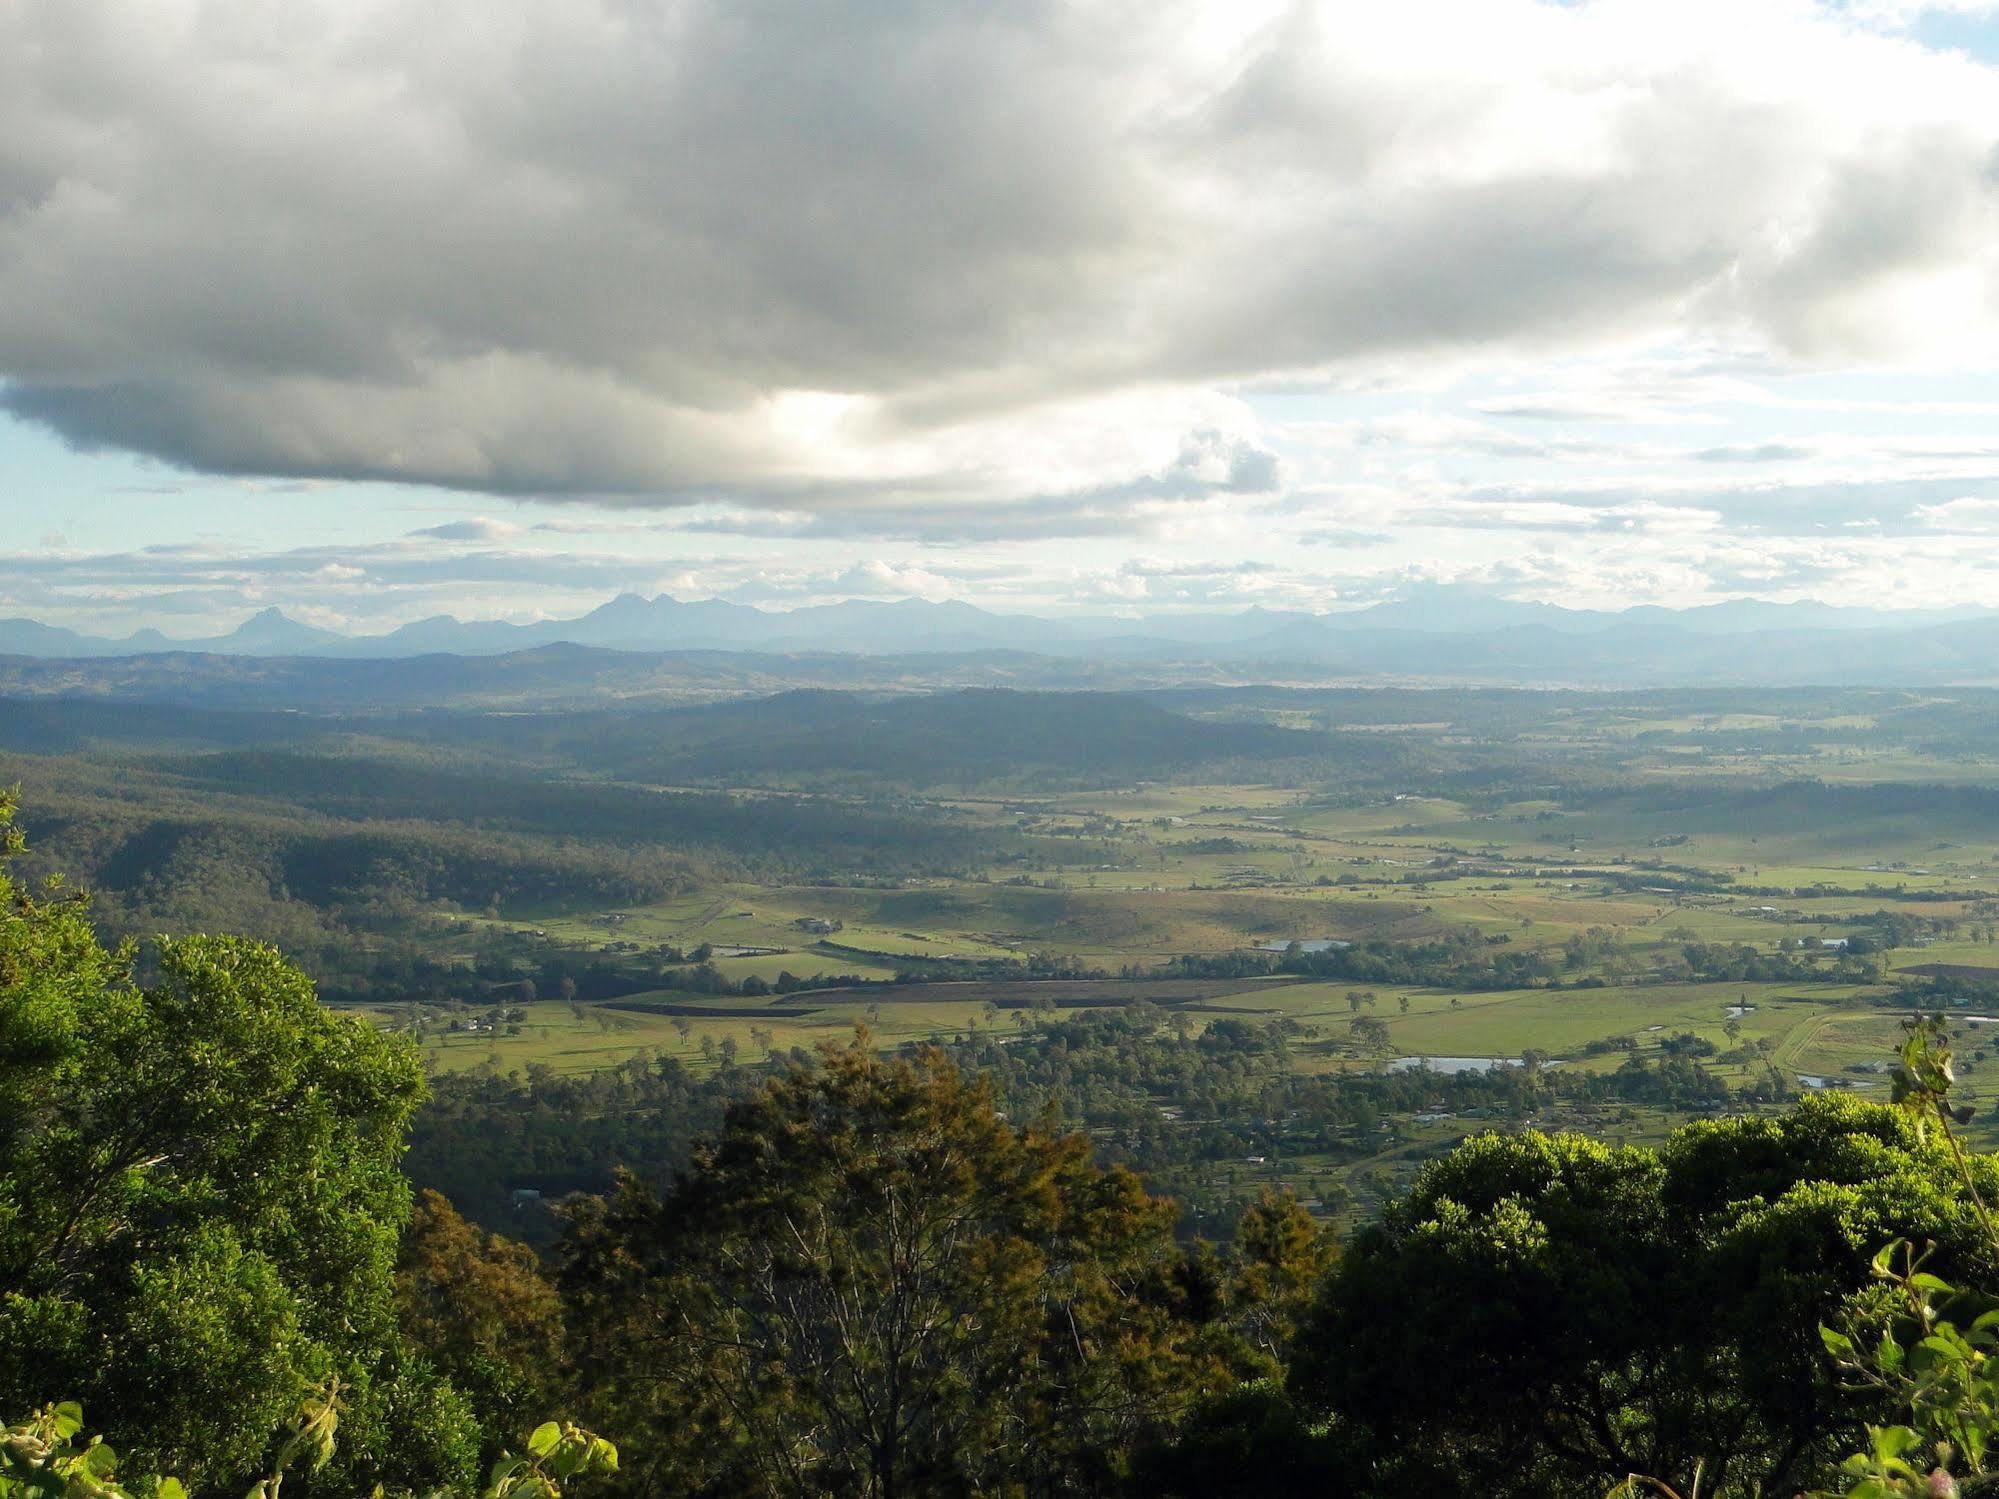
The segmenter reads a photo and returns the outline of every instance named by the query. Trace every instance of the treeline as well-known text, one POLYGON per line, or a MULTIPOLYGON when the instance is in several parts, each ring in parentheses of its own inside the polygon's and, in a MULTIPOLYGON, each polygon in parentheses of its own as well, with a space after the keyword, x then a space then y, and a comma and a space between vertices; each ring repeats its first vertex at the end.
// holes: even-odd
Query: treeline
POLYGON ((1245 951, 1177 956, 1169 966, 1173 976, 1208 979, 1235 979, 1278 974, 1367 984, 1481 990, 1525 988, 1557 979, 1562 971, 1558 954, 1546 949, 1511 946, 1504 934, 1490 938, 1468 930, 1430 941, 1406 942, 1367 938, 1349 946, 1309 951, 1296 947, 1280 952, 1245 951))
POLYGON ((1692 942, 1684 944, 1660 966, 1668 978, 1682 975, 1705 982, 1808 982, 1865 983, 1879 980, 1881 967, 1864 956, 1865 949, 1840 949, 1828 955, 1834 959, 1829 965, 1815 962, 1812 952, 1803 950, 1768 953, 1744 944, 1692 942))
POLYGON ((30 825, 43 850, 35 868, 58 868, 93 891, 95 917, 112 936, 245 929, 286 948, 325 973, 343 958, 376 945, 363 934, 391 933, 467 911, 487 913, 628 904, 665 899, 690 887, 703 867, 683 851, 661 847, 606 845, 433 823, 343 824, 316 817, 272 815, 179 804, 169 795, 152 807, 59 795, 46 796, 30 825))
MULTIPOLYGON (((1236 950, 1224 953, 1179 955, 1166 968, 1176 978, 1237 979, 1279 975, 1371 985, 1486 991, 1542 987, 1600 987, 1612 981, 1588 970, 1593 964, 1634 962, 1637 955, 1608 942, 1592 946, 1588 935, 1573 936, 1564 948, 1513 947, 1507 934, 1484 934, 1470 928, 1438 939, 1410 943, 1368 938, 1338 949, 1306 950, 1298 943, 1282 952, 1236 950)), ((1747 945, 1691 942, 1673 947, 1654 957, 1653 976, 1666 980, 1860 983, 1878 980, 1880 967, 1857 952, 1825 951, 1834 961, 1823 964, 1804 951, 1768 953, 1747 945)))
POLYGON ((1938 826, 1960 832, 1999 825, 1999 790, 1974 784, 1881 781, 1848 783, 1799 778, 1746 787, 1738 780, 1716 775, 1696 775, 1649 782, 1628 781, 1612 786, 1563 792, 1559 799, 1567 809, 1645 814, 1671 813, 1686 829, 1780 830, 1811 826, 1858 829, 1882 819, 1935 819, 1938 826))
POLYGON ((520 1238, 546 1243, 560 1227, 547 1208, 571 1194, 609 1191, 621 1166, 661 1183, 688 1162, 694 1141, 715 1129, 726 1105, 762 1082, 762 1070, 731 1065, 698 1075, 671 1058, 636 1059, 608 1068, 566 1077, 535 1063, 518 1080, 477 1072, 442 1074, 431 1079, 431 1098, 414 1122, 404 1168, 417 1187, 436 1189, 475 1220, 520 1238))
POLYGON ((1685 1055, 1632 1056, 1614 1073, 1529 1066, 1451 1073, 1415 1068, 1390 1072, 1308 1073, 1292 1067, 1298 1049, 1315 1044, 1296 1023, 1218 1019, 1193 1036, 1180 1016, 1143 1004, 1124 1009, 1045 1019, 1018 1037, 973 1039, 951 1054, 991 1079, 1009 1110, 1033 1118, 1047 1112, 1066 1125, 1088 1130, 1113 1157, 1146 1172, 1191 1162, 1304 1153, 1363 1158, 1378 1150, 1377 1132, 1385 1120, 1431 1110, 1467 1118, 1530 1119, 1552 1104, 1648 1103, 1683 1110, 1778 1101, 1790 1092, 1767 1068, 1734 1088, 1685 1055))

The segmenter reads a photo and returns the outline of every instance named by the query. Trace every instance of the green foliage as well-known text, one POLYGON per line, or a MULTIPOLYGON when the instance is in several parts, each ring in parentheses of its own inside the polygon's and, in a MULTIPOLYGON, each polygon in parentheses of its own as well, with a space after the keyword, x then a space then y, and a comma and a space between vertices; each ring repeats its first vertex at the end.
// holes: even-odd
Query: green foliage
MULTIPOLYGON (((1854 1311, 1844 1328, 1820 1327, 1825 1348, 1849 1383, 1901 1419, 1867 1426, 1867 1444, 1843 1463, 1843 1499, 1923 1499, 1999 1489, 1999 1297, 1962 1291, 1927 1267, 1936 1259, 1936 1245, 1919 1250, 1905 1238, 1878 1251, 1870 1267, 1885 1292, 1854 1311)), ((1941 1138, 1956 1164, 1988 1245, 1999 1256, 1999 1229, 1986 1206, 1991 1184, 1963 1150, 1953 1128, 1969 1121, 1972 1110, 1950 1103, 1956 1075, 1942 1017, 1912 1019, 1894 1078, 1894 1097, 1921 1135, 1941 1138)))
POLYGON ((245 940, 193 937, 163 945, 155 982, 135 984, 126 957, 95 945, 75 904, 8 886, 0 891, 0 1032, 27 1042, 0 1055, 0 1089, 8 1108, 0 1159, 0 1409, 29 1409, 72 1396, 113 1414, 108 1437, 137 1462, 205 1487, 255 1473, 302 1390, 340 1378, 351 1411, 339 1482, 429 1484, 462 1478, 473 1455, 462 1398, 428 1388, 436 1377, 401 1345, 391 1285, 397 1240, 410 1204, 398 1157, 424 1084, 406 1041, 321 1010, 306 979, 269 948, 245 940), (427 1409, 423 1425, 390 1433, 398 1410, 427 1409))
MULTIPOLYGON (((35 1411, 27 1420, 0 1429, 0 1499, 129 1499, 129 1492, 114 1479, 118 1454, 98 1437, 79 1440, 83 1425, 81 1408, 75 1402, 65 1402, 35 1411)), ((157 1483, 156 1499, 184 1499, 184 1492, 176 1479, 157 1483)))
POLYGON ((1338 1256, 1338 1244, 1332 1233, 1312 1218, 1292 1195, 1266 1190, 1240 1215, 1231 1254, 1231 1298, 1239 1329, 1250 1346, 1271 1360, 1274 1369, 1281 1369, 1287 1361, 1298 1326, 1338 1256))
POLYGON ((435 1191, 421 1192, 402 1243, 396 1274, 396 1298, 402 1332, 468 1399, 484 1427, 486 1455, 489 1459, 505 1435, 555 1400, 564 1354, 564 1314, 554 1287, 542 1276, 536 1255, 526 1245, 477 1229, 435 1191))
POLYGON ((1162 1499, 1280 1499, 1284 1496, 1325 1496, 1355 1493, 1355 1477, 1362 1469, 1338 1432, 1304 1414, 1279 1381, 1266 1379, 1247 1383, 1222 1395, 1200 1402, 1177 1427, 1169 1442, 1145 1446, 1137 1453, 1128 1492, 1162 1499))
POLYGON ((432 1100, 415 1121, 405 1169, 419 1187, 434 1188, 474 1219, 518 1237, 546 1242, 558 1227, 546 1214, 524 1217, 512 1209, 511 1189, 526 1182, 550 1197, 609 1191, 621 1165, 650 1180, 663 1180, 687 1162, 697 1139, 719 1126, 726 1106, 758 1083, 758 1075, 745 1069, 696 1074, 670 1058, 652 1065, 636 1060, 592 1073, 562 1076, 531 1063, 522 1079, 448 1074, 432 1079, 432 1100))
POLYGON ((1106 1486, 1132 1442, 1224 1376, 1226 1364, 1198 1319, 1171 1235, 1174 1206, 1144 1193, 1129 1173, 1092 1166, 1082 1138, 1014 1127, 995 1113, 989 1093, 935 1053, 887 1063, 861 1044, 829 1052, 818 1070, 792 1069, 731 1110, 720 1136, 663 1197, 631 1182, 579 1223, 565 1263, 583 1379, 603 1424, 643 1451, 649 1482, 662 1491, 722 1494, 1066 1491, 1106 1486))
MULTIPOLYGON (((171 1476, 121 1481, 116 1474, 121 1459, 100 1435, 83 1438, 83 1409, 73 1401, 41 1408, 24 1421, 0 1429, 0 1499, 135 1499, 187 1499, 182 1481, 171 1476)), ((613 1444, 571 1423, 549 1421, 533 1429, 520 1456, 504 1451, 494 1461, 478 1499, 561 1499, 566 1483, 617 1472, 619 1454, 613 1444)), ((336 1451, 336 1433, 347 1408, 337 1376, 301 1400, 296 1417, 265 1469, 248 1490, 248 1499, 278 1499, 286 1477, 294 1473, 307 1477, 329 1468, 336 1451)), ((430 1491, 429 1499, 470 1499, 471 1485, 430 1491)))
MULTIPOLYGON (((1949 1499, 1999 1488, 1992 1461, 1999 1450, 1999 1302, 1990 1292, 1965 1292, 1926 1267, 1938 1260, 1940 1245, 1932 1241, 1920 1250, 1905 1237, 1875 1252, 1869 1267, 1874 1284, 1849 1297, 1840 1326, 1819 1325, 1822 1348, 1867 1417, 1861 1444, 1840 1462, 1833 1486, 1813 1490, 1815 1499, 1949 1499)), ((1991 1164, 1968 1156, 1953 1130, 1971 1118, 1971 1110, 1949 1102, 1955 1078, 1944 1019, 1919 1015, 1909 1022, 1894 1079, 1893 1102, 1913 1137, 1948 1159, 1975 1220, 1977 1239, 1986 1256, 1980 1281, 1993 1285, 1992 1262, 1999 1257, 1999 1228, 1985 1204, 1993 1186, 1991 1164)), ((1611 1499, 1635 1499, 1640 1493, 1682 1499, 1676 1487, 1661 1478, 1633 1473, 1611 1490, 1611 1499)), ((1697 1499, 1706 1462, 1696 1461, 1686 1499, 1697 1499)))
POLYGON ((1869 1425, 1867 1447, 1847 1459, 1841 1469, 1854 1483, 1842 1490, 1846 1499, 1885 1499, 1959 1492, 1955 1468, 1971 1490, 1989 1489, 1993 1439, 1999 1428, 1999 1311, 1988 1298, 1966 1297, 1922 1267, 1926 1258, 1905 1242, 1888 1246, 1875 1258, 1875 1273, 1895 1294, 1871 1316, 1855 1318, 1854 1333, 1878 1323, 1879 1339, 1869 1344, 1829 1327, 1820 1329, 1827 1351, 1854 1386, 1875 1392, 1887 1406, 1907 1414, 1908 1424, 1869 1425), (1961 1328, 1954 1316, 1970 1318, 1961 1328))
MULTIPOLYGON (((98 1435, 82 1439, 83 1415, 79 1403, 67 1401, 41 1408, 25 1421, 0 1429, 0 1499, 132 1499, 133 1491, 159 1499, 186 1499, 186 1491, 178 1477, 154 1475, 142 1480, 128 1480, 129 1489, 118 1480, 119 1454, 98 1435)), ((308 1474, 324 1469, 334 1453, 334 1436, 342 1407, 340 1382, 336 1376, 301 1400, 293 1423, 262 1476, 251 1487, 248 1499, 277 1499, 285 1477, 295 1465, 308 1474)))
POLYGON ((8 862, 23 853, 24 841, 14 822, 14 797, 0 791, 0 1150, 7 1149, 40 1119, 60 1095, 75 1064, 88 1014, 120 1004, 128 955, 106 951, 98 942, 87 918, 87 902, 52 879, 41 889, 24 888, 9 877, 8 862))
POLYGON ((616 1473, 620 1456, 614 1444, 570 1422, 549 1421, 540 1425, 531 1433, 520 1456, 503 1453, 495 1461, 480 1499, 561 1499, 565 1485, 579 1479, 616 1473))
POLYGON ((1898 1234, 1935 1241, 1945 1261, 1988 1279, 1995 1265, 1950 1152, 1894 1109, 1837 1097, 1811 1097, 1786 1117, 1701 1122, 1680 1130, 1661 1152, 1613 1148, 1573 1136, 1479 1136, 1423 1170, 1409 1195, 1356 1240, 1333 1277, 1291 1372, 1294 1390, 1338 1418, 1365 1451, 1379 1492, 1405 1482, 1440 1493, 1597 1496, 1632 1472, 1687 1484, 1698 1465, 1712 1493, 1787 1492, 1834 1466, 1868 1405, 1834 1382, 1814 1330, 1870 1283, 1873 1247, 1898 1234))

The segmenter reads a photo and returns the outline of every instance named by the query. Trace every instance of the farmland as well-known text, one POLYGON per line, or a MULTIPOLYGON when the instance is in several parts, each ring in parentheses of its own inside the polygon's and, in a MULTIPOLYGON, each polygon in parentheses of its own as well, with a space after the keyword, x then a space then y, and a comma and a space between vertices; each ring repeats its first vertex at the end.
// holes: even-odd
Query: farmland
MULTIPOLYGON (((971 695, 917 755, 841 745, 848 709, 827 719, 824 764, 798 732, 754 756, 720 755, 711 736, 780 721, 774 705, 596 719, 584 735, 555 716, 230 720, 225 742, 204 748, 200 714, 179 723, 174 754, 100 738, 61 758, 8 753, 42 857, 97 885, 109 926, 138 933, 216 921, 273 937, 319 973, 325 998, 415 1034, 438 1076, 583 1077, 639 1059, 705 1076, 810 1054, 863 1028, 878 1047, 934 1042, 975 1055, 1034 1051, 1052 1024, 1097 1012, 1132 1014, 1179 1047, 1245 1024, 1282 1040, 1251 1066, 1322 1088, 1435 1059, 1529 1060, 1562 1082, 1537 1113, 1622 1139, 1716 1106, 1755 1109, 1824 1082, 1875 1092, 1902 1014, 1919 999, 1956 1010, 1973 1095, 1986 1065, 1979 1037, 1999 962, 1999 772, 1980 733, 1985 694, 1791 693, 1779 712, 1749 695, 1257 690, 1070 700, 1063 715, 1017 714, 1009 694, 971 695), (1194 724, 1216 759, 1169 776, 1149 738, 1194 724), (949 759, 982 733, 965 715, 987 714, 1019 760, 949 759)), ((1157 1164, 1178 1182, 1247 1183, 1272 1171, 1326 1199, 1372 1201, 1441 1142, 1528 1117, 1413 1106, 1332 1150, 1272 1138, 1239 1158, 1157 1164)))

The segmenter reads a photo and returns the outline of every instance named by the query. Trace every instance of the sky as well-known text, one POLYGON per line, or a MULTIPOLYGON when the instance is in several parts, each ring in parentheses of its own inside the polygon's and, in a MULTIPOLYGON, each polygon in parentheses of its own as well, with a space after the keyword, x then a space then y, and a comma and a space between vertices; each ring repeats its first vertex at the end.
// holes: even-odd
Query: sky
POLYGON ((431 615, 522 619, 577 614, 624 590, 786 607, 845 598, 953 598, 1029 613, 1352 608, 1438 582, 1587 608, 1801 597, 1886 608, 1999 604, 1999 4, 1718 0, 1006 0, 964 7, 899 0, 291 0, 0 0, 0 612, 93 630, 211 634, 273 604, 312 624, 369 632, 431 615))

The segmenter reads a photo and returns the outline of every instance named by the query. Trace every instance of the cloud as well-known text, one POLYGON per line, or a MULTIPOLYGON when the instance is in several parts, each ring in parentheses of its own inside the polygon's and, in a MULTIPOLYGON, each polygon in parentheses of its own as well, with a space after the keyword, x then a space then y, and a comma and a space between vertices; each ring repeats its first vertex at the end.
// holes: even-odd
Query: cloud
POLYGON ((1269 495, 1279 487, 1282 465, 1277 455, 1245 437, 1208 426, 1185 434, 1173 458, 1156 470, 1100 486, 1014 498, 994 498, 975 503, 940 503, 937 495, 910 496, 891 503, 848 501, 817 509, 761 510, 737 505, 690 517, 674 527, 688 532, 810 540, 894 540, 933 545, 1103 537, 1150 536, 1168 533, 1208 508, 1269 495))
POLYGON ((1988 533, 1999 529, 1999 497, 1960 497, 1955 499, 1917 508, 1915 515, 1919 523, 1937 530, 1962 533, 1988 533))
POLYGON ((1354 549, 1378 547, 1390 543, 1393 539, 1389 533, 1336 527, 1315 528, 1298 534, 1298 540, 1302 545, 1354 549))
POLYGON ((963 591, 967 575, 960 571, 948 569, 940 571, 914 565, 872 560, 838 570, 821 567, 760 569, 721 588, 721 596, 740 603, 792 605, 836 599, 901 599, 946 600, 963 591))
POLYGON ((1538 389, 1516 390, 1472 401, 1472 409, 1485 416, 1534 422, 1681 426, 1717 420, 1709 408, 1762 400, 1766 394, 1753 377, 1772 372, 1767 362, 1739 356, 1730 359, 1700 356, 1586 362, 1539 373, 1544 381, 1550 373, 1555 379, 1538 389))
POLYGON ((506 540, 523 534, 527 528, 520 524, 480 517, 469 520, 443 523, 416 529, 406 533, 413 538, 427 538, 447 541, 488 542, 506 540))
POLYGON ((1400 456, 1414 452, 1514 461, 1567 461, 1637 456, 1635 451, 1618 445, 1585 439, 1526 436, 1483 422, 1422 408, 1356 422, 1303 421, 1287 423, 1274 429, 1272 436, 1321 448, 1345 448, 1364 453, 1400 456))
POLYGON ((1576 528, 1594 523, 1593 517, 1646 512, 1659 519, 1677 513, 1698 514, 1738 535, 1815 536, 1845 528, 1872 527, 1889 534, 1909 534, 1928 525, 1927 512, 1982 488, 1999 495, 1999 473, 1974 476, 1918 475, 1907 477, 1829 476, 1779 484, 1745 477, 1728 481, 1673 477, 1564 486, 1546 483, 1468 486, 1406 515, 1413 521, 1421 514, 1447 515, 1471 506, 1500 520, 1517 513, 1525 525, 1531 515, 1570 512, 1577 517, 1576 528))
POLYGON ((1453 498, 1436 500, 1406 512, 1402 520, 1411 525, 1477 531, 1647 534, 1703 532, 1716 528, 1721 519, 1715 511, 1689 504, 1667 505, 1648 500, 1593 504, 1579 502, 1577 498, 1541 499, 1524 497, 1512 499, 1453 498))
MULTIPOLYGON (((0 9, 0 405, 83 446, 130 450, 214 474, 416 482, 495 494, 811 513, 966 510, 968 538, 1067 516, 1071 534, 1107 534, 1142 504, 1268 492, 1282 477, 1234 386, 1306 375, 1364 382, 1372 371, 1714 335, 1734 347, 1837 362, 1991 346, 1999 95, 1986 68, 1828 9, 1772 0, 1556 5, 1523 0, 1410 0, 1392 7, 1167 0, 1157 4, 789 7, 759 3, 302 0, 273 15, 207 0, 32 0, 0 9)), ((1644 406, 1530 391, 1493 401, 1488 415, 1629 418, 1644 406)))
POLYGON ((1691 455, 1698 461, 1709 463, 1763 463, 1800 461, 1814 456, 1814 449, 1796 444, 1771 442, 1767 443, 1723 445, 1698 451, 1691 455))

